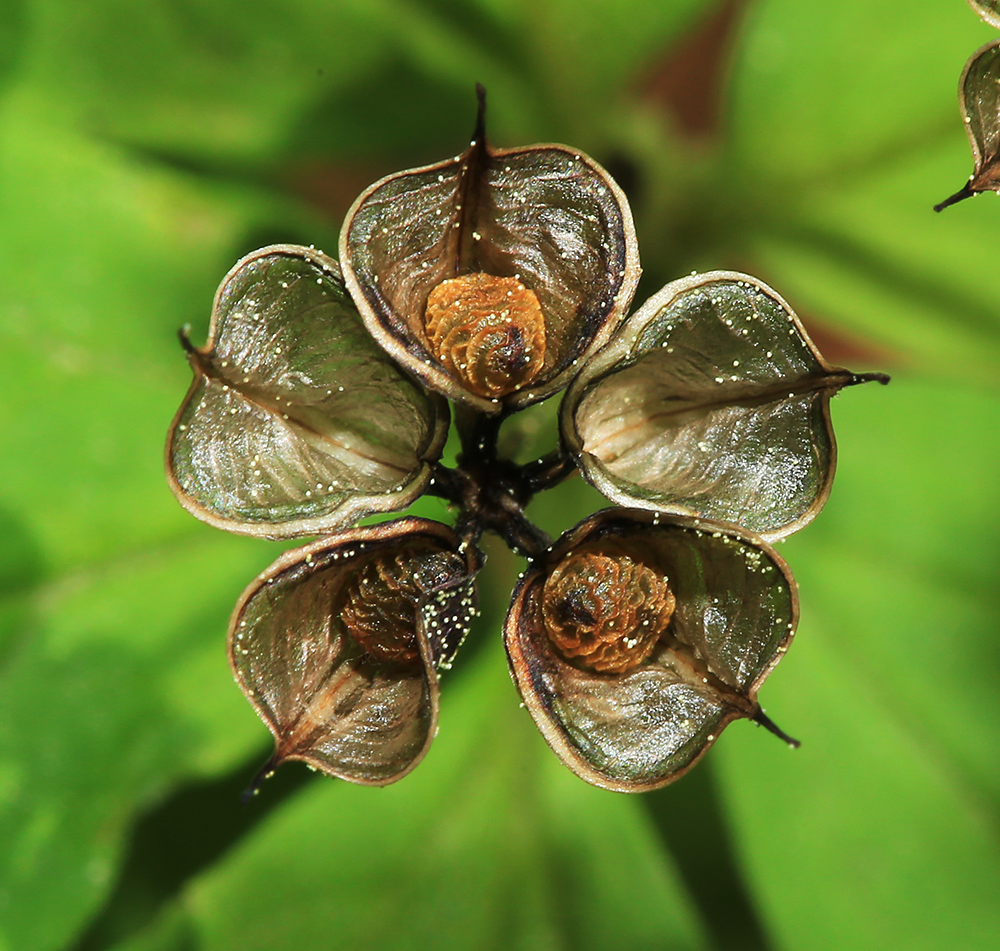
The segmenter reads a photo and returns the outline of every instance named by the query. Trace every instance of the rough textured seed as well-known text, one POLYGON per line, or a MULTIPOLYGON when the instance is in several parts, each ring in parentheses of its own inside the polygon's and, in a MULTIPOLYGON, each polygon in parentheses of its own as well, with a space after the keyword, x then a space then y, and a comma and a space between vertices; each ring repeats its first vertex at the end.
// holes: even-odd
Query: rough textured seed
POLYGON ((623 673, 636 667, 649 657, 656 643, 666 630, 675 609, 676 600, 663 574, 616 547, 585 545, 570 554, 551 572, 544 585, 542 609, 546 631, 551 641, 565 658, 584 668, 601 673, 623 673))
POLYGON ((543 369, 546 343, 544 319, 536 294, 514 277, 500 277, 479 272, 441 281, 428 296, 425 315, 425 327, 430 347, 448 370, 458 376, 467 389, 480 397, 493 398, 503 396, 531 384, 543 369))
POLYGON ((426 593, 438 587, 457 571, 461 571, 461 558, 450 553, 406 550, 401 552, 380 554, 365 564, 343 591, 340 612, 344 625, 359 645, 378 662, 404 665, 416 662, 419 654, 415 632, 417 603, 426 593))

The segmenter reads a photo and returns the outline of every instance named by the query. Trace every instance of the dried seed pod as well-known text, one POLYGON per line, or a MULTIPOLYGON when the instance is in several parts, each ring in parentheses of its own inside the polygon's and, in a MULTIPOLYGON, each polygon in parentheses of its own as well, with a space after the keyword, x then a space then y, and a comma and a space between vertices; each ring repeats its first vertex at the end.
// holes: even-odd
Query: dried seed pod
POLYGON ((514 277, 501 278, 479 272, 443 281, 432 290, 427 300, 425 326, 430 348, 445 368, 458 377, 471 393, 490 399, 504 396, 531 383, 543 369, 545 357, 545 326, 537 296, 514 277))
MULTIPOLYGON (((981 47, 968 61, 959 79, 959 103, 972 151, 974 162, 973 174, 960 190, 934 207, 934 211, 940 211, 951 205, 985 191, 991 190, 1000 192, 1000 39, 981 47)), ((985 19, 991 20, 984 10, 979 10, 985 19)))
POLYGON ((410 518, 344 532, 285 554, 250 585, 235 608, 229 632, 230 663, 239 684, 275 737, 276 749, 264 772, 289 759, 301 759, 330 774, 358 783, 380 785, 400 779, 422 758, 436 730, 438 703, 437 671, 449 666, 475 612, 473 576, 479 565, 478 552, 463 552, 453 531, 439 523, 410 518))
POLYGON ((784 537, 809 522, 824 505, 832 484, 836 453, 828 401, 840 388, 870 379, 889 380, 882 374, 854 374, 826 363, 785 301, 764 282, 735 272, 709 272, 674 281, 636 310, 613 341, 581 369, 562 402, 560 424, 564 440, 588 480, 613 502, 680 514, 697 515, 743 525, 770 541, 784 537))
POLYGON ((167 479, 182 505, 202 520, 231 531, 269 537, 289 537, 335 530, 373 512, 405 508, 427 486, 431 462, 439 456, 447 432, 448 412, 445 402, 416 386, 371 339, 342 283, 337 263, 314 249, 276 245, 256 251, 239 262, 224 279, 216 296, 208 342, 202 349, 187 344, 195 378, 170 430, 166 451, 167 479))
POLYGON ((525 704, 548 743, 566 765, 590 783, 618 791, 642 791, 666 785, 689 769, 732 720, 745 716, 769 727, 786 739, 763 714, 756 699, 758 688, 789 645, 797 620, 798 606, 794 581, 781 558, 758 537, 735 526, 638 510, 610 509, 589 518, 559 540, 548 553, 525 574, 515 590, 505 626, 505 642, 512 673, 525 704), (559 593, 596 558, 618 560, 617 574, 625 591, 604 591, 596 601, 614 605, 612 615, 627 614, 641 631, 645 619, 659 632, 644 660, 617 671, 593 669, 570 658, 552 636, 550 619, 555 605, 560 640, 573 625, 589 630, 595 609, 585 602, 574 620, 574 609, 558 611, 559 593), (650 599, 639 604, 637 592, 648 586, 650 599), (670 597, 665 594, 663 579, 669 579, 670 597), (627 612, 617 605, 632 602, 627 612))
POLYGON ((591 544, 574 550, 554 568, 545 581, 542 594, 542 613, 548 637, 565 658, 585 669, 603 673, 623 673, 636 667, 648 658, 657 642, 666 632, 675 607, 675 598, 664 575, 635 557, 618 544, 604 545, 591 544))
MULTIPOLYGON (((372 334, 393 357, 434 390, 488 413, 537 402, 566 385, 578 362, 606 341, 628 308, 639 276, 637 244, 627 199, 606 172, 584 154, 556 144, 496 151, 486 143, 481 112, 473 142, 465 153, 434 165, 393 174, 368 188, 349 211, 341 234, 340 255, 347 286, 372 334), (525 334, 523 364, 515 332, 510 334, 511 355, 500 359, 516 368, 510 385, 496 382, 496 373, 473 372, 463 376, 448 347, 435 342, 425 320, 431 295, 447 281, 476 274, 515 280, 537 299, 544 332, 535 332, 536 315, 517 325, 516 332, 525 334)), ((525 304, 520 313, 534 312, 533 305, 525 304)))
POLYGON ((969 0, 970 6, 988 23, 995 27, 1000 28, 1000 0, 969 0))

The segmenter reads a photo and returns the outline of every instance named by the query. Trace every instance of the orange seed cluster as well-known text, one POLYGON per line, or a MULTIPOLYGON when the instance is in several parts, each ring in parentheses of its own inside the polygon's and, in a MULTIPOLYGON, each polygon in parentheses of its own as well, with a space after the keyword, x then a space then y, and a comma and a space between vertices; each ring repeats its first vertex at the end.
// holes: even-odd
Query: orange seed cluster
POLYGON ((544 320, 537 296, 515 277, 497 277, 480 271, 441 281, 429 294, 425 314, 425 329, 430 347, 446 369, 457 376, 468 390, 484 398, 497 399, 532 383, 544 367, 546 341, 544 320))
POLYGON ((559 563, 545 581, 542 599, 543 618, 549 639, 566 659, 595 672, 621 674, 636 667, 648 658, 660 637, 664 634, 674 612, 676 601, 664 574, 619 550, 605 551, 595 545, 583 545, 559 563))

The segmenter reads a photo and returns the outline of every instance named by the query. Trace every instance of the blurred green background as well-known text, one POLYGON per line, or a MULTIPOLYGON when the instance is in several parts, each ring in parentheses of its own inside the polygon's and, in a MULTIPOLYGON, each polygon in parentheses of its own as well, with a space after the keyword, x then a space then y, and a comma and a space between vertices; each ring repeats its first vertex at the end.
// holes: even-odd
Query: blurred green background
MULTIPOLYGON (((676 0, 3 0, 0 9, 0 940, 1 951, 346 948, 992 949, 1000 946, 1000 602, 1000 520, 998 204, 991 194, 933 215, 930 207, 960 186, 972 167, 954 93, 965 59, 996 35, 959 0, 908 3, 676 0), (590 788, 561 767, 537 735, 507 676, 498 632, 518 561, 493 545, 480 625, 444 686, 441 735, 415 774, 387 790, 355 788, 288 765, 244 808, 238 797, 271 743, 230 678, 223 644, 229 610, 245 584, 279 553, 276 544, 227 536, 192 520, 171 498, 162 476, 162 439, 190 378, 174 332, 187 321, 202 341, 215 285, 241 253, 282 240, 334 249, 342 215, 358 191, 380 175, 460 152, 473 125, 475 81, 489 88, 491 140, 500 147, 559 140, 588 151, 618 177, 633 203, 645 273, 637 301, 692 268, 731 267, 756 273, 792 302, 831 361, 894 374, 891 387, 847 390, 832 407, 842 455, 833 497, 817 521, 780 548, 801 583, 802 619, 794 647, 761 693, 769 713, 804 744, 796 753, 746 721, 736 723, 690 776, 660 792, 631 798, 590 788)), ((559 533, 602 503, 576 479, 533 505, 538 522, 559 533)), ((553 442, 555 401, 525 415, 525 433, 544 452, 553 442)), ((428 499, 415 510, 441 519, 445 509, 428 499)))

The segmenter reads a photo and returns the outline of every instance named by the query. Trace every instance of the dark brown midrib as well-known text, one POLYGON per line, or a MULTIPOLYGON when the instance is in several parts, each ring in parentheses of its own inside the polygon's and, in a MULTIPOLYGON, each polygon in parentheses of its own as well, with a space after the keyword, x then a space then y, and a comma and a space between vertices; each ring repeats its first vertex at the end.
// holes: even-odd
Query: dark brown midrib
MULTIPOLYGON (((835 391, 847 385, 854 379, 855 375, 846 370, 803 377, 795 381, 782 381, 762 388, 752 395, 694 403, 660 411, 644 417, 642 422, 619 429, 596 444, 584 444, 585 451, 594 455, 599 455, 600 446, 629 432, 646 426, 650 423, 690 414, 697 415, 706 415, 717 409, 731 407, 741 407, 752 408, 807 394, 830 390, 835 391)), ((604 459, 608 463, 614 459, 604 459)))
POLYGON ((223 373, 211 354, 206 354, 199 350, 191 350, 189 356, 196 369, 208 380, 219 384, 235 392, 247 402, 253 404, 267 413, 280 418, 313 435, 319 440, 330 444, 361 458, 393 470, 403 475, 408 474, 409 470, 362 452, 334 438, 328 433, 321 432, 294 411, 294 407, 289 404, 283 407, 278 400, 270 399, 259 389, 248 386, 241 381, 223 373))

